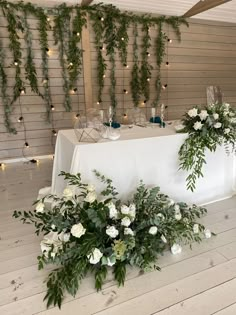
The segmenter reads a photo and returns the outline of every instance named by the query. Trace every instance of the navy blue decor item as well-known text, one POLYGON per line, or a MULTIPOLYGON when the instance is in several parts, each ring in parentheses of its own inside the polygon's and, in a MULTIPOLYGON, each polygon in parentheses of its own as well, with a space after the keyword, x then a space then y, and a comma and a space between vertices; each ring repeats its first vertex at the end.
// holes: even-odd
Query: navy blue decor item
MULTIPOLYGON (((121 125, 119 124, 121 123, 113 122, 112 121, 111 127, 114 128, 120 128, 121 125)), ((107 122, 103 124, 106 126, 110 126, 110 123, 107 122)))
MULTIPOLYGON (((154 119, 154 123, 161 124, 162 122, 160 117, 158 116, 157 115, 154 119)), ((153 123, 153 117, 151 117, 149 121, 152 123, 153 123)), ((163 127, 165 127, 165 122, 163 122, 163 127)))

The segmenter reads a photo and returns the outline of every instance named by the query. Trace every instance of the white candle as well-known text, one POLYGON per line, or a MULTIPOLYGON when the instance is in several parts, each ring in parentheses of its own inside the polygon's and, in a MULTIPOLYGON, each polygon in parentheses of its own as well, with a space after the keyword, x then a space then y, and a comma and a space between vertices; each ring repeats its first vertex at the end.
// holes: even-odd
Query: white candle
POLYGON ((154 108, 151 108, 151 113, 152 117, 155 117, 156 113, 156 108, 152 107, 154 108))
POLYGON ((104 111, 102 110, 100 110, 100 116, 102 123, 104 119, 104 111))

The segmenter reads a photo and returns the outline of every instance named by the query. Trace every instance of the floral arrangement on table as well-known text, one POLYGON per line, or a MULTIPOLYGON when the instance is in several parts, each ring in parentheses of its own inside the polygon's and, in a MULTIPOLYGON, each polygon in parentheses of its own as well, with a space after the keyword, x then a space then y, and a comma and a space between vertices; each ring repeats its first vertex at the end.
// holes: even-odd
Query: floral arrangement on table
POLYGON ((224 144, 228 154, 235 151, 236 137, 236 111, 227 102, 222 104, 217 104, 209 105, 202 109, 195 107, 186 113, 182 125, 178 127, 178 132, 188 132, 188 137, 180 148, 179 152, 180 168, 189 172, 189 174, 186 179, 187 183, 187 189, 193 191, 196 187, 196 179, 203 176, 202 169, 204 164, 206 164, 205 155, 206 149, 208 149, 212 152, 215 152, 218 145, 224 144))
POLYGON ((43 268, 48 264, 53 264, 58 266, 48 275, 46 296, 47 306, 56 305, 60 307, 66 290, 71 295, 75 296, 81 281, 88 272, 93 272, 95 277, 95 288, 100 291, 110 268, 119 285, 123 285, 125 280, 127 266, 137 266, 143 271, 160 268, 156 265, 158 257, 168 246, 173 254, 181 253, 181 243, 188 244, 199 242, 204 238, 210 238, 212 233, 196 220, 206 213, 206 209, 195 205, 191 206, 181 202, 177 204, 167 196, 161 193, 158 187, 148 188, 141 182, 131 200, 124 204, 117 198, 118 194, 111 181, 95 171, 96 175, 106 187, 97 197, 94 185, 82 183, 80 174, 74 175, 62 172, 61 174, 67 181, 69 186, 65 189, 61 198, 51 195, 45 197, 35 202, 35 210, 27 212, 15 211, 13 217, 20 218, 23 223, 30 223, 35 225, 37 235, 43 233, 44 237, 41 243, 42 255, 38 257, 39 270, 43 268), (51 204, 46 205, 50 200, 51 204))

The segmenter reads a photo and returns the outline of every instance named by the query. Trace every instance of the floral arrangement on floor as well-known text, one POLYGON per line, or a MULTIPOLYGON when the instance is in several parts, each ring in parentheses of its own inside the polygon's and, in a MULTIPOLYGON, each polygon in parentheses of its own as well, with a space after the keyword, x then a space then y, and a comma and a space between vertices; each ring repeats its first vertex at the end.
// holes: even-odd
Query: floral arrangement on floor
POLYGON ((44 237, 41 243, 42 255, 38 257, 39 270, 43 268, 48 264, 53 264, 58 266, 48 275, 46 296, 47 306, 56 305, 60 307, 66 291, 75 297, 82 279, 90 272, 94 273, 96 290, 101 289, 110 268, 112 268, 113 274, 119 285, 123 285, 125 280, 127 266, 137 266, 143 271, 160 268, 156 265, 158 257, 162 254, 165 249, 170 248, 173 254, 179 254, 182 249, 180 244, 190 244, 194 242, 199 242, 204 238, 210 238, 212 233, 196 220, 206 213, 206 209, 195 205, 191 206, 181 202, 177 204, 167 196, 161 193, 158 187, 147 188, 141 181, 132 199, 124 204, 117 198, 118 194, 111 181, 96 171, 94 172, 104 185, 104 190, 97 196, 94 185, 82 183, 80 174, 74 175, 62 172, 60 175, 64 177, 68 184, 61 198, 50 195, 34 202, 35 210, 27 212, 14 211, 13 217, 20 219, 23 223, 30 223, 35 225, 37 235, 43 233, 44 237))
POLYGON ((180 148, 179 152, 180 168, 189 172, 189 174, 186 179, 188 189, 192 191, 196 188, 196 181, 199 177, 203 177, 202 169, 204 164, 206 164, 205 155, 207 148, 212 152, 215 152, 218 145, 224 144, 228 154, 235 151, 236 137, 236 111, 227 102, 222 104, 217 104, 209 105, 202 109, 195 107, 187 112, 181 126, 178 127, 178 132, 188 132, 188 137, 180 148))

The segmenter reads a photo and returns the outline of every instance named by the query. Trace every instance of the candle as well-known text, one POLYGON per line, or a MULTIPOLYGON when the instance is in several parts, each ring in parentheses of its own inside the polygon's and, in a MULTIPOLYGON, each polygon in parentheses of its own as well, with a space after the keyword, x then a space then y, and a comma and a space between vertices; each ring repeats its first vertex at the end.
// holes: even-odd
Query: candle
POLYGON ((152 117, 155 117, 156 113, 156 108, 152 107, 154 108, 151 108, 151 113, 152 117))
POLYGON ((104 120, 104 111, 102 110, 100 110, 100 118, 103 123, 104 120))

